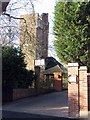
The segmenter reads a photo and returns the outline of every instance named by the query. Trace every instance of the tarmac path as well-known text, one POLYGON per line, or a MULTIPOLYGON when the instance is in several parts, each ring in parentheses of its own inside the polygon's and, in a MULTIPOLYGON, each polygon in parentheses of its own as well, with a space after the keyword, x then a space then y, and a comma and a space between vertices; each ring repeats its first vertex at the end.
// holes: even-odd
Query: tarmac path
POLYGON ((68 117, 68 101, 67 90, 60 92, 55 92, 42 95, 31 97, 20 99, 6 104, 2 106, 2 110, 5 111, 3 112, 4 114, 6 110, 7 111, 16 112, 24 113, 25 115, 26 113, 29 114, 27 113, 31 114, 44 115, 56 117, 68 117))

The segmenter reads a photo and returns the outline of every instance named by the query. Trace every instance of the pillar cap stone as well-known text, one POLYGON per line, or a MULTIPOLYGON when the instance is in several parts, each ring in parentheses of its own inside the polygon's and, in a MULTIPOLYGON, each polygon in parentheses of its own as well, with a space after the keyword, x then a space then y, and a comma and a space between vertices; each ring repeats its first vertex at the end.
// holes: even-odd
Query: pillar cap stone
POLYGON ((74 67, 72 66, 77 67, 80 65, 77 63, 68 63, 68 67, 74 67))
POLYGON ((79 70, 87 70, 87 67, 85 66, 80 66, 79 70))

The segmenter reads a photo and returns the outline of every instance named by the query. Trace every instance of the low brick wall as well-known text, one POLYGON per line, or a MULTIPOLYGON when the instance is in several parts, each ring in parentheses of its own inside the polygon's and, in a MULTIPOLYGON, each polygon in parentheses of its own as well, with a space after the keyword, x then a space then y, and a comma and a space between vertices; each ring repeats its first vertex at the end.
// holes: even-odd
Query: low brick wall
POLYGON ((89 72, 87 76, 88 78, 88 106, 90 112, 90 74, 89 72))
POLYGON ((35 89, 13 89, 13 100, 15 100, 21 98, 30 96, 35 95, 36 95, 36 93, 35 89))
POLYGON ((53 91, 52 89, 39 89, 37 90, 33 88, 30 88, 26 89, 13 89, 13 100, 14 100, 26 97, 38 95, 42 94, 53 91))
POLYGON ((13 89, 9 86, 3 86, 2 89, 2 104, 6 102, 9 102, 13 100, 12 97, 13 99, 13 89))

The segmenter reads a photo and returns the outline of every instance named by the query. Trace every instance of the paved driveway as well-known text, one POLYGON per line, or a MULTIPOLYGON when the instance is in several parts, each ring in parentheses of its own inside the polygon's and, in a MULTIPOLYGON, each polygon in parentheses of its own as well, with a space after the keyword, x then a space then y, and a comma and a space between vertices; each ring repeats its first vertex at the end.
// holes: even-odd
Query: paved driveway
POLYGON ((60 92, 55 92, 46 94, 33 97, 30 97, 14 101, 14 102, 3 105, 3 110, 12 111, 20 112, 29 113, 38 114, 45 115, 56 116, 63 117, 67 117, 68 115, 68 102, 67 91, 64 91, 60 92))

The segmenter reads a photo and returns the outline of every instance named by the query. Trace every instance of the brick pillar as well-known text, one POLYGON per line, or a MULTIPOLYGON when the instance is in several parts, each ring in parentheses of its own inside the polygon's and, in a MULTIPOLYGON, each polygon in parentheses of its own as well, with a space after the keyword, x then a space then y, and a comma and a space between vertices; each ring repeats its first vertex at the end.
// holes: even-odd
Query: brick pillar
POLYGON ((40 86, 40 67, 39 66, 35 66, 35 73, 36 77, 35 82, 35 88, 38 90, 40 86))
POLYGON ((79 103, 78 100, 79 102, 78 94, 79 96, 78 89, 78 83, 79 82, 75 81, 77 75, 78 77, 78 65, 79 67, 78 63, 68 63, 68 77, 69 75, 68 82, 69 80, 68 85, 68 108, 69 106, 68 113, 69 117, 78 117, 79 115, 79 103))
POLYGON ((79 97, 80 111, 80 116, 82 117, 86 117, 88 114, 88 90, 87 77, 87 67, 85 66, 81 66, 79 69, 79 97))
POLYGON ((62 73, 60 72, 55 72, 54 75, 54 89, 57 91, 61 91, 62 89, 62 73))

